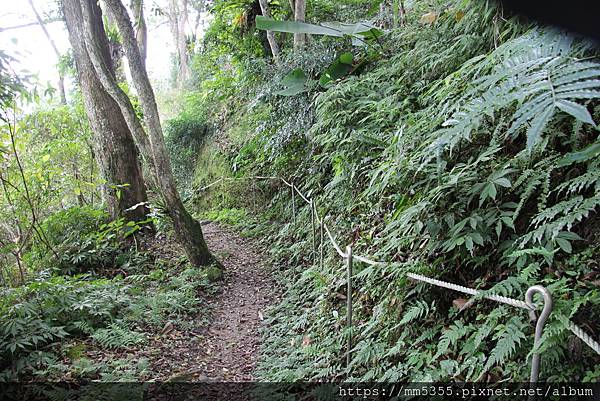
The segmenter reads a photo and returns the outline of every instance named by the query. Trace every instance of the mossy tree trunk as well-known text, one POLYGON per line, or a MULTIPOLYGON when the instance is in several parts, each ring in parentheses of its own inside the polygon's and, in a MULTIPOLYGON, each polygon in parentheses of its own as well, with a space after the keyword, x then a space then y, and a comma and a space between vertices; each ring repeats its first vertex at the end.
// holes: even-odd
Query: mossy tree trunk
POLYGON ((132 130, 138 132, 137 136, 147 138, 147 159, 151 161, 154 168, 156 183, 168 209, 168 213, 173 222, 175 234, 178 241, 183 247, 190 263, 196 266, 207 265, 214 261, 204 240, 200 223, 191 216, 184 206, 176 188, 169 157, 167 152, 155 97, 136 39, 133 27, 127 11, 120 0, 105 0, 106 6, 111 10, 123 41, 123 45, 131 73, 133 84, 137 92, 144 116, 145 131, 134 111, 130 99, 118 86, 113 76, 108 74, 100 56, 97 44, 102 33, 94 29, 93 23, 95 4, 93 0, 80 0, 85 29, 83 38, 95 69, 104 86, 115 98, 127 123, 132 130))
MULTIPOLYGON (((103 192, 107 203, 109 213, 113 218, 124 217, 130 220, 139 220, 144 218, 148 211, 145 203, 148 199, 136 147, 130 131, 117 103, 104 88, 97 76, 90 58, 82 39, 84 34, 83 19, 79 0, 62 0, 62 8, 74 54, 79 82, 88 118, 93 134, 93 148, 103 178, 106 182, 103 192)), ((108 42, 105 34, 100 10, 95 2, 91 1, 93 27, 99 34, 100 41, 96 44, 101 58, 107 66, 111 64, 108 42)))

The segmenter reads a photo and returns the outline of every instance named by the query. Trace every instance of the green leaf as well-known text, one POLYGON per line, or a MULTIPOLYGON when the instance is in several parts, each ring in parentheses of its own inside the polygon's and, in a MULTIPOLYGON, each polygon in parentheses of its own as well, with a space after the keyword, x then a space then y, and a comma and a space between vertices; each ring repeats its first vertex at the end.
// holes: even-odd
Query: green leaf
POLYGON ((343 33, 343 35, 348 35, 356 37, 365 38, 363 39, 377 38, 383 35, 383 32, 372 24, 363 22, 355 23, 327 22, 325 22, 320 24, 320 25, 343 33))
POLYGON ((494 179, 494 183, 506 188, 510 188, 511 186, 511 182, 506 178, 499 178, 495 180, 494 179))
POLYGON ((582 122, 590 124, 596 126, 595 122, 593 121, 592 117, 586 107, 577 103, 568 100, 560 99, 556 101, 556 106, 561 110, 571 115, 582 122))
POLYGON ((304 92, 308 90, 306 85, 308 78, 301 68, 297 68, 284 77, 281 82, 286 88, 282 90, 275 93, 276 95, 285 96, 294 96, 304 92))
POLYGON ((466 237, 465 240, 465 245, 468 250, 468 251, 472 253, 474 246, 473 241, 471 237, 466 237))
POLYGON ((561 238, 569 240, 580 240, 580 241, 584 240, 582 237, 575 233, 567 231, 562 231, 558 234, 558 238, 561 238))
POLYGON ((484 243, 483 237, 478 232, 474 232, 470 234, 470 235, 474 242, 479 245, 483 245, 484 243))
POLYGON ((572 252, 572 248, 571 244, 568 240, 561 238, 556 238, 555 240, 556 242, 563 251, 567 253, 571 253, 572 252))
POLYGON ((489 198, 496 200, 497 190, 494 183, 490 182, 491 183, 486 184, 482 191, 480 195, 479 205, 481 206, 486 199, 489 198))
POLYGON ((544 128, 554 113, 555 107, 548 107, 546 110, 534 118, 532 122, 530 127, 527 132, 527 147, 530 151, 539 140, 542 132, 544 128))
POLYGON ((318 35, 322 35, 340 37, 344 35, 341 31, 329 27, 311 24, 303 22, 289 21, 279 21, 261 16, 256 16, 256 28, 260 30, 265 30, 292 33, 300 33, 318 35))
POLYGON ((324 72, 319 79, 319 83, 323 88, 327 88, 331 86, 331 83, 348 75, 352 70, 353 54, 348 52, 343 54, 330 65, 324 72))
POLYGON ((495 185, 492 183, 490 183, 489 186, 489 195, 494 201, 496 198, 497 190, 495 185))
POLYGON ((280 21, 260 16, 256 16, 256 28, 260 30, 266 30, 279 32, 296 33, 301 33, 315 35, 321 35, 337 37, 342 37, 347 35, 367 39, 380 36, 384 33, 372 25, 365 23, 347 24, 336 22, 323 23, 318 25, 303 22, 289 21, 280 21))
POLYGON ((597 141, 584 149, 580 151, 576 152, 569 153, 557 162, 558 167, 563 167, 569 165, 573 163, 578 163, 587 161, 596 157, 600 154, 600 141, 597 141))
POLYGON ((339 59, 340 63, 351 65, 352 65, 354 58, 353 54, 350 52, 346 52, 341 55, 340 55, 339 59))

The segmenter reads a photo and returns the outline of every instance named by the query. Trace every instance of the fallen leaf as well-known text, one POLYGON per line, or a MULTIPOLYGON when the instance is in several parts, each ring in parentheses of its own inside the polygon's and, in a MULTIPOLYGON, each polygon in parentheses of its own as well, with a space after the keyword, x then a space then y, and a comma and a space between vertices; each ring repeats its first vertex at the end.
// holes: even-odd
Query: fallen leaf
POLYGON ((457 298, 452 301, 453 306, 460 310, 463 308, 468 301, 466 299, 462 298, 457 298))
POLYGON ((166 335, 173 331, 174 329, 173 323, 169 321, 170 322, 167 322, 161 331, 161 335, 166 335))
POLYGON ((305 335, 302 342, 303 347, 306 347, 310 345, 311 341, 309 336, 307 335, 305 335))
POLYGON ((436 21, 438 17, 437 13, 433 12, 429 12, 421 16, 420 21, 420 23, 425 24, 432 24, 436 21))

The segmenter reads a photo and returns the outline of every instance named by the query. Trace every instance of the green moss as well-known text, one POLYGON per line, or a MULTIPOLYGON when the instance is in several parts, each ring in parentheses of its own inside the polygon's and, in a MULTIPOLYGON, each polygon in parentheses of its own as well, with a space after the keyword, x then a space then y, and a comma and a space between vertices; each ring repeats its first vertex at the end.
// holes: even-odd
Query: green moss
POLYGON ((68 358, 72 360, 76 360, 82 357, 87 348, 86 344, 82 343, 77 343, 66 348, 65 353, 65 354, 68 358))
POLYGON ((208 267, 206 270, 206 275, 208 280, 213 283, 222 280, 223 276, 223 272, 221 268, 218 267, 213 265, 213 266, 208 267))

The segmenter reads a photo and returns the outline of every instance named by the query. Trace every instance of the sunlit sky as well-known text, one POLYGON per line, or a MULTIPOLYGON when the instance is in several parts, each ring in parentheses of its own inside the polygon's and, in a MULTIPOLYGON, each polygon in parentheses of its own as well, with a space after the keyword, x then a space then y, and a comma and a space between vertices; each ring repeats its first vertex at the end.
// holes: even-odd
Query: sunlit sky
MULTIPOLYGON (((40 85, 45 85, 48 81, 53 87, 57 87, 58 76, 56 68, 57 58, 42 30, 37 24, 27 27, 0 32, 0 49, 17 60, 13 65, 17 72, 27 71, 38 76, 40 85)), ((149 27, 147 67, 152 80, 156 83, 167 81, 169 75, 171 63, 171 53, 175 50, 171 37, 168 24, 164 21, 153 21, 150 17, 149 27)), ((37 21, 27 0, 0 0, 0 27, 5 28, 37 21)), ((61 54, 67 52, 70 47, 66 28, 61 20, 46 25, 61 54)), ((58 1, 54 0, 33 0, 37 10, 44 20, 49 15, 57 15, 58 1)), ((151 14, 147 4, 146 16, 151 14)))

